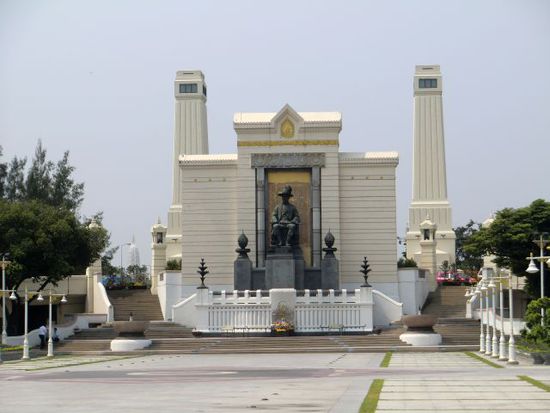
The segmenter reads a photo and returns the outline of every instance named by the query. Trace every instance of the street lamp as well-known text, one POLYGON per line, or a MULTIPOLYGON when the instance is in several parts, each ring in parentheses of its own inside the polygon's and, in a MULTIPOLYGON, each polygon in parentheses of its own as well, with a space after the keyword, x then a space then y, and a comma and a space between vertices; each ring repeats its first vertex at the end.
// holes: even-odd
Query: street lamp
POLYGON ((2 261, 1 259, 2 271, 2 292, 3 290, 2 297, 2 327, 1 344, 7 344, 7 333, 6 328, 7 330, 6 309, 6 300, 4 294, 6 292, 5 273, 6 266, 10 264, 9 257, 9 253, 1 253, 2 261))
MULTIPOLYGON (((12 292, 11 293, 9 298, 13 300, 14 299, 16 299, 15 295, 13 290, 6 290, 2 289, 1 291, 0 289, 0 295, 2 296, 2 300, 5 301, 5 297, 8 293, 12 292)), ((0 365, 2 362, 1 351, 1 345, 0 348, 0 365)), ((7 342, 5 343, 1 343, 3 344, 7 344, 7 342)), ((7 337, 6 335, 6 339, 7 341, 7 337)))
POLYGON ((491 298, 492 304, 491 312, 492 318, 492 358, 498 358, 498 349, 499 351, 498 344, 497 332, 496 319, 496 286, 494 282, 494 277, 491 277, 488 287, 490 292, 492 290, 492 300, 491 298))
MULTIPOLYGON (((37 295, 37 301, 42 302, 44 299, 40 291, 28 291, 27 287, 25 287, 25 291, 24 298, 25 305, 24 332, 23 351, 22 360, 29 360, 30 358, 29 352, 28 329, 28 302, 33 296, 37 295)), ((10 296, 10 300, 15 301, 17 298, 13 289, 10 296)), ((50 340, 52 332, 51 328, 51 296, 50 298, 50 340)), ((64 301, 62 300, 61 302, 67 302, 65 297, 63 294, 64 301)), ((53 355, 53 347, 52 349, 52 357, 53 355)), ((50 353, 48 350, 48 355, 50 353)))
POLYGON ((64 304, 67 303, 66 294, 56 294, 52 293, 52 289, 50 287, 49 294, 49 311, 48 334, 48 348, 47 357, 54 357, 53 348, 53 331, 52 308, 52 297, 62 297, 60 303, 64 304))
POLYGON ((485 336, 484 332, 483 315, 483 291, 481 287, 484 280, 480 280, 477 285, 475 291, 475 295, 479 295, 480 309, 480 347, 479 349, 480 353, 485 353, 485 336))
POLYGON ((491 348, 490 323, 489 316, 489 294, 490 292, 485 282, 481 287, 481 294, 482 298, 485 291, 485 295, 486 309, 485 311, 486 315, 486 322, 487 326, 485 338, 485 354, 488 355, 492 355, 491 348))
POLYGON ((510 335, 508 349, 508 364, 518 364, 515 358, 516 357, 515 344, 513 324, 513 297, 512 278, 512 274, 509 270, 508 278, 509 300, 509 311, 510 331, 510 335))
MULTIPOLYGON (((532 241, 539 246, 540 250, 540 254, 538 257, 534 257, 532 253, 525 259, 529 259, 529 264, 526 272, 533 274, 538 273, 539 269, 534 262, 535 259, 541 261, 540 269, 540 282, 541 298, 544 298, 544 263, 545 261, 550 268, 550 257, 544 257, 544 249, 546 245, 550 240, 546 238, 547 233, 539 233, 539 239, 532 241)), ((541 309, 541 317, 544 318, 544 309, 541 309)), ((540 321, 543 322, 543 320, 540 321)))
MULTIPOLYGON (((500 329, 499 352, 499 361, 506 361, 506 343, 504 331, 504 288, 502 280, 500 280, 499 287, 500 314, 500 329)), ((506 279, 510 279, 507 276, 506 279)))

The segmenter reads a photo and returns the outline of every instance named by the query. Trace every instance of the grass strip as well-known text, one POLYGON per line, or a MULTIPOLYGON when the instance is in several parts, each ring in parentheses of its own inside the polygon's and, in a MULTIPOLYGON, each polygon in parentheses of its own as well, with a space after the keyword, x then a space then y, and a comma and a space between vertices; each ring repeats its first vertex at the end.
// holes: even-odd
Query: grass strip
POLYGON ((380 367, 386 368, 389 367, 393 353, 392 351, 387 351, 389 352, 386 352, 384 357, 380 365, 380 367))
POLYGON ((531 384, 539 388, 548 392, 550 392, 550 386, 539 381, 528 376, 523 375, 519 375, 518 378, 531 384))
POLYGON ((384 383, 384 379, 374 379, 364 400, 359 410, 359 413, 374 413, 376 410, 380 394, 384 383))
POLYGON ((494 363, 472 352, 466 352, 463 354, 465 354, 471 357, 488 365, 495 368, 504 368, 504 366, 494 363))
POLYGON ((2 352, 18 351, 22 351, 23 350, 23 346, 7 346, 1 345, 1 347, 0 347, 2 352))

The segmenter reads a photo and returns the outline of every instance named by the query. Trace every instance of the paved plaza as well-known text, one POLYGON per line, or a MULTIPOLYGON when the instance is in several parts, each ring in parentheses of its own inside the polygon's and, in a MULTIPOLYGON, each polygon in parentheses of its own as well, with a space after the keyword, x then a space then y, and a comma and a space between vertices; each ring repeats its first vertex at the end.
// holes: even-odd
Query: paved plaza
POLYGON ((35 359, 28 362, 7 362, 0 366, 0 396, 3 412, 112 412, 239 412, 262 411, 299 412, 357 412, 374 379, 384 380, 376 412, 501 412, 550 411, 550 393, 517 377, 525 375, 550 385, 550 367, 521 365, 495 368, 463 353, 394 353, 387 368, 380 367, 384 353, 331 353, 320 354, 156 355, 126 358, 110 356, 62 357, 51 360, 35 359))

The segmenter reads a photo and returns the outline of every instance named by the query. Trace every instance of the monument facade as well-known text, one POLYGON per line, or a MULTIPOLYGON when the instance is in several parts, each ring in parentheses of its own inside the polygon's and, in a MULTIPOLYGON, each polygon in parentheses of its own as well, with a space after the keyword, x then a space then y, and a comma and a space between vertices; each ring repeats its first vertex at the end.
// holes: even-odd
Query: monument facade
POLYGON ((268 254, 274 240, 283 247, 295 239, 303 260, 304 272, 322 269, 323 239, 329 231, 335 240, 332 265, 339 265, 339 288, 356 289, 362 284, 359 268, 364 255, 368 255, 373 270, 369 279, 375 288, 399 300, 397 272, 395 171, 398 164, 397 152, 373 152, 347 153, 339 152, 342 118, 339 112, 297 112, 287 104, 277 112, 261 113, 236 113, 233 120, 237 154, 208 154, 204 78, 200 71, 177 72, 175 83, 176 113, 175 152, 179 167, 174 169, 174 194, 167 227, 155 225, 152 233, 162 233, 163 246, 153 241, 153 286, 162 270, 159 263, 163 260, 182 258, 183 297, 193 294, 197 285, 196 266, 201 257, 205 258, 210 270, 209 279, 212 290, 234 290, 235 247, 240 233, 246 234, 253 275, 267 268, 268 254), (292 203, 296 213, 279 234, 279 213, 274 214, 287 185, 292 188, 292 203), (272 240, 272 225, 276 226, 276 234, 272 240), (180 88, 180 84, 195 85, 180 88))

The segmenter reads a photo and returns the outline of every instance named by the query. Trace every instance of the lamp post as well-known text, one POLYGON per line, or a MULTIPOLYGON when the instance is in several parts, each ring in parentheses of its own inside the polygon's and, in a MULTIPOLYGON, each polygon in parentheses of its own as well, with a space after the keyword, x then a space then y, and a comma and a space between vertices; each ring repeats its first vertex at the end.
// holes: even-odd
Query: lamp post
POLYGON ((512 275, 510 270, 508 277, 509 301, 509 311, 510 329, 510 333, 508 349, 508 364, 518 364, 515 358, 516 357, 515 344, 513 324, 513 296, 512 279, 512 275))
POLYGON ((492 293, 492 306, 491 310, 492 318, 492 357, 497 359, 499 355, 498 352, 499 350, 498 343, 496 317, 496 285, 492 276, 488 287, 492 293))
POLYGON ((2 259, 1 263, 2 267, 2 323, 2 327, 1 344, 7 344, 7 334, 6 305, 6 300, 4 295, 6 291, 5 276, 5 272, 6 266, 10 264, 9 257, 9 253, 1 253, 2 259))
MULTIPOLYGON (((546 238, 547 233, 539 233, 539 239, 532 241, 540 247, 540 253, 538 257, 534 257, 532 253, 526 259, 530 260, 528 267, 525 271, 531 274, 538 273, 539 269, 536 265, 533 260, 536 259, 541 262, 540 269, 540 282, 541 298, 544 298, 544 263, 545 261, 550 268, 550 257, 544 257, 544 251, 546 244, 550 242, 550 240, 546 238)), ((541 323, 545 322, 544 321, 544 309, 541 308, 541 316, 542 318, 541 323)))
POLYGON ((50 287, 49 296, 49 312, 48 335, 48 348, 47 357, 54 357, 53 348, 53 330, 52 309, 52 298, 58 296, 62 297, 60 301, 63 304, 67 302, 66 295, 64 294, 53 294, 50 287))
MULTIPOLYGON (((29 299, 38 294, 37 301, 42 302, 44 299, 40 291, 28 291, 28 287, 25 287, 24 299, 25 311, 24 326, 24 330, 23 351, 22 360, 29 360, 30 358, 29 352, 28 329, 28 303, 29 299)), ((14 290, 10 296, 10 300, 15 301, 17 298, 14 290)))
MULTIPOLYGON (((506 354, 506 343, 504 331, 504 308, 503 304, 504 300, 503 281, 504 280, 500 279, 499 288, 500 310, 500 329, 499 352, 499 361, 507 361, 506 354)), ((508 277, 505 278, 508 279, 508 277)))
MULTIPOLYGON (((6 290, 2 289, 0 292, 3 300, 5 300, 5 296, 6 294, 11 292, 10 299, 12 300, 16 299, 15 295, 13 290, 6 290)), ((1 350, 2 352, 1 347, 0 345, 0 364, 2 363, 1 350)), ((8 344, 6 343, 1 343, 4 344, 8 344)))
POLYGON ((485 353, 485 337, 484 330, 483 309, 483 291, 481 287, 481 285, 483 281, 479 281, 475 292, 479 296, 480 304, 480 345, 479 352, 481 353, 485 353))
POLYGON ((490 292, 488 288, 484 283, 481 288, 482 294, 483 297, 483 292, 485 292, 485 298, 486 306, 485 304, 486 322, 487 326, 485 338, 485 354, 488 355, 492 355, 491 348, 490 323, 489 316, 489 292, 490 292))

